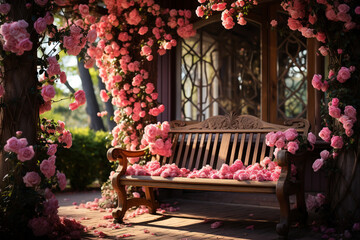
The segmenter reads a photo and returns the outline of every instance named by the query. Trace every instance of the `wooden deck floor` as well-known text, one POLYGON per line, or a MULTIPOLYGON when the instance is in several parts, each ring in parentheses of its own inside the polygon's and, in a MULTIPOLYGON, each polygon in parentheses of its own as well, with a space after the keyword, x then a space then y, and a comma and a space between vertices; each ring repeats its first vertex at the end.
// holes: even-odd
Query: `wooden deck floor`
MULTIPOLYGON (((125 234, 133 235, 124 239, 160 239, 164 240, 181 239, 185 240, 206 239, 257 239, 261 240, 266 239, 277 239, 277 235, 275 231, 275 227, 279 217, 279 210, 275 207, 265 207, 253 206, 241 204, 224 204, 211 202, 194 201, 182 199, 176 199, 181 210, 175 212, 171 212, 156 215, 144 214, 125 221, 129 224, 119 229, 103 228, 98 225, 111 223, 112 219, 103 219, 112 213, 90 210, 82 208, 76 209, 72 203, 75 202, 79 203, 93 200, 96 197, 100 197, 100 192, 88 192, 84 193, 64 193, 56 195, 60 204, 59 215, 74 218, 86 226, 95 226, 96 228, 84 235, 84 239, 99 239, 98 235, 95 230, 101 231, 107 235, 104 239, 118 239, 125 234), (222 221, 222 226, 215 229, 211 229, 211 223, 216 221, 222 221), (83 217, 87 217, 87 220, 80 220, 83 217), (253 225, 253 230, 248 229, 253 225), (207 222, 203 221, 208 218, 207 222)), ((289 236, 290 239, 320 239, 320 236, 313 233, 307 228, 300 228, 292 227, 289 236)), ((168 203, 172 203, 176 200, 169 200, 168 203)))

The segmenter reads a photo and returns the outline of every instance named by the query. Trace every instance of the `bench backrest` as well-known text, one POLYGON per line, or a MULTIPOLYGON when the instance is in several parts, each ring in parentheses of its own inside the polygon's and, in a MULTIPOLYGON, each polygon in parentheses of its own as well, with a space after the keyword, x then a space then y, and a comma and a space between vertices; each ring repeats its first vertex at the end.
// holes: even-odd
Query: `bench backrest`
POLYGON ((253 116, 245 115, 238 116, 232 114, 224 116, 215 116, 201 122, 193 122, 189 123, 180 121, 175 121, 171 123, 170 135, 173 143, 173 153, 171 157, 157 157, 161 164, 174 163, 179 167, 185 167, 189 169, 199 169, 208 164, 215 169, 219 169, 223 163, 231 164, 237 159, 241 159, 246 166, 260 161, 266 156, 272 157, 274 149, 274 147, 267 147, 264 140, 267 133, 274 131, 283 131, 291 127, 297 129, 300 134, 307 134, 309 129, 309 123, 305 120, 291 120, 282 125, 271 124, 263 121, 253 116))

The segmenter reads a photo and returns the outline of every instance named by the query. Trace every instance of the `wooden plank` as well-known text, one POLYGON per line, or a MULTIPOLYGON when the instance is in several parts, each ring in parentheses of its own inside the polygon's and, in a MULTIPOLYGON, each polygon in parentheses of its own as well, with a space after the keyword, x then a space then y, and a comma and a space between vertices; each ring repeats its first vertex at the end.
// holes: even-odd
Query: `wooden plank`
POLYGON ((249 162, 250 155, 252 143, 253 133, 250 133, 249 136, 249 138, 247 142, 247 147, 245 159, 244 164, 246 166, 248 166, 249 162))
POLYGON ((274 147, 270 147, 270 150, 269 155, 270 159, 273 157, 274 147))
POLYGON ((235 156, 235 153, 237 145, 239 133, 235 133, 233 141, 233 144, 231 153, 229 165, 232 165, 235 159, 234 160, 235 156))
POLYGON ((196 162, 195 167, 197 169, 199 169, 200 166, 200 162, 203 148, 206 135, 204 132, 201 137, 199 148, 196 162))
POLYGON ((172 164, 174 160, 174 156, 176 155, 175 150, 176 152, 176 147, 178 144, 178 139, 180 134, 175 134, 172 142, 172 156, 170 157, 169 164, 172 164))
POLYGON ((241 139, 239 151, 238 155, 238 159, 242 161, 242 157, 244 149, 244 145, 246 137, 246 135, 247 134, 243 133, 241 139))
POLYGON ((184 143, 186 136, 185 132, 183 135, 182 133, 182 137, 180 143, 179 148, 176 154, 176 161, 175 163, 178 167, 180 160, 181 156, 183 147, 184 145, 184 143))
POLYGON ((264 136, 262 144, 262 148, 260 157, 260 161, 264 159, 266 152, 266 140, 264 136))
POLYGON ((220 169, 223 163, 226 163, 226 160, 228 152, 231 139, 231 135, 230 133, 226 133, 222 135, 222 137, 219 151, 217 164, 216 169, 220 169))
POLYGON ((256 141, 254 150, 253 155, 252 165, 256 163, 257 161, 257 157, 259 149, 259 146, 261 135, 259 132, 256 137, 256 141))
MULTIPOLYGON (((185 152, 183 157, 182 160, 181 166, 182 168, 186 166, 186 164, 188 161, 187 157, 189 152, 190 147, 192 138, 192 133, 191 133, 189 134, 188 135, 188 136, 186 144, 185 152)), ((180 166, 179 164, 178 166, 180 166)))
POLYGON ((218 132, 215 136, 215 138, 213 146, 211 158, 210 163, 210 167, 211 165, 214 169, 215 168, 214 163, 215 158, 216 154, 217 147, 218 143, 219 137, 220 134, 218 132))
POLYGON ((207 161, 210 149, 210 145, 212 140, 212 133, 210 133, 209 135, 208 133, 207 143, 206 145, 204 157, 202 162, 200 163, 203 164, 198 167, 200 168, 207 163, 207 161))
POLYGON ((196 134, 194 138, 193 144, 192 147, 191 155, 189 161, 188 167, 186 168, 191 169, 192 169, 192 167, 194 160, 195 153, 198 140, 199 134, 196 134))

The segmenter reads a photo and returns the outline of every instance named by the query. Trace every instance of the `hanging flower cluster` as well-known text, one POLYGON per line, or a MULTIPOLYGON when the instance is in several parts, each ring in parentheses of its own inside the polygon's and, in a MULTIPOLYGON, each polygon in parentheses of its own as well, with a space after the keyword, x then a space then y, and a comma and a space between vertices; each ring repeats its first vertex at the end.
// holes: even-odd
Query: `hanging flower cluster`
POLYGON ((259 3, 255 0, 238 0, 231 3, 229 8, 227 2, 223 0, 197 0, 201 5, 196 9, 196 13, 198 17, 203 17, 207 18, 212 15, 214 11, 218 11, 222 12, 221 16, 222 24, 226 29, 232 29, 235 25, 234 18, 240 26, 248 24, 244 17, 252 7, 259 3))
POLYGON ((164 111, 165 107, 157 103, 158 94, 155 90, 154 81, 150 71, 151 62, 157 54, 162 55, 177 45, 177 37, 187 38, 196 34, 189 22, 192 13, 187 10, 162 9, 152 0, 138 0, 134 1, 104 1, 109 14, 101 17, 100 21, 90 26, 90 30, 96 30, 99 41, 87 49, 88 57, 87 62, 90 67, 95 62, 99 69, 99 74, 106 86, 106 91, 101 92, 101 99, 106 102, 112 95, 112 104, 119 108, 114 112, 114 120, 118 124, 112 131, 113 137, 112 146, 119 145, 127 149, 136 150, 140 145, 140 140, 146 125, 154 121, 154 118, 164 111))
POLYGON ((276 159, 277 158, 277 154, 279 150, 285 149, 291 153, 292 154, 296 154, 296 153, 299 149, 306 150, 312 150, 316 141, 316 137, 313 133, 309 132, 306 140, 304 136, 298 134, 297 130, 293 128, 290 128, 283 132, 282 131, 272 132, 271 132, 267 134, 265 139, 266 143, 266 145, 272 147, 276 147, 274 151, 274 155, 276 159))
POLYGON ((346 146, 349 147, 356 142, 358 136, 357 111, 360 105, 357 97, 355 97, 359 89, 357 82, 359 79, 359 72, 356 68, 360 61, 358 57, 353 54, 353 44, 358 42, 360 21, 360 5, 355 1, 329 1, 325 0, 309 1, 296 0, 294 1, 284 1, 282 4, 283 8, 290 14, 288 21, 288 25, 290 29, 301 32, 304 37, 309 38, 315 38, 321 43, 321 47, 318 49, 320 54, 324 56, 329 56, 330 63, 328 76, 324 80, 322 75, 316 73, 313 77, 312 82, 313 87, 318 90, 324 92, 327 104, 326 111, 325 120, 323 129, 318 134, 324 141, 329 142, 333 149, 332 154, 322 153, 322 157, 315 162, 313 167, 315 171, 319 170, 323 164, 338 156, 338 152, 346 146))
POLYGON ((166 121, 161 124, 160 123, 156 124, 150 124, 146 126, 144 130, 144 134, 141 141, 141 148, 145 148, 145 147, 149 146, 150 153, 153 155, 159 155, 167 157, 170 157, 172 153, 171 149, 172 145, 171 140, 172 139, 168 138, 168 133, 170 129, 170 124, 166 121))

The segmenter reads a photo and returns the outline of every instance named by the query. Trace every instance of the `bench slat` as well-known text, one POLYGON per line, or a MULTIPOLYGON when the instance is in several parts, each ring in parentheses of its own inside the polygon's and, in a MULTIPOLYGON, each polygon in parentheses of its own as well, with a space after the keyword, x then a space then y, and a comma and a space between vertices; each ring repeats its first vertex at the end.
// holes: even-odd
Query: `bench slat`
POLYGON ((239 133, 235 133, 233 141, 233 144, 230 158, 229 165, 232 165, 235 159, 233 158, 235 158, 235 154, 238 140, 238 137, 239 133))
POLYGON ((257 133, 255 146, 253 156, 252 165, 256 163, 257 161, 257 157, 259 149, 259 146, 261 135, 260 133, 257 133))
POLYGON ((201 168, 200 167, 200 162, 203 149, 205 139, 206 135, 204 132, 201 137, 200 144, 199 148, 196 162, 195 167, 197 169, 201 168))
POLYGON ((247 166, 249 165, 249 161, 251 149, 253 136, 253 133, 250 133, 249 136, 249 138, 247 142, 247 147, 246 154, 245 158, 244 165, 247 166))
POLYGON ((218 145, 219 135, 221 134, 217 133, 216 133, 213 147, 212 152, 211 158, 210 165, 211 166, 214 168, 214 162, 215 158, 218 145))
POLYGON ((224 162, 225 164, 228 152, 231 139, 231 133, 226 133, 222 135, 221 143, 218 158, 217 165, 216 169, 220 169, 220 168, 224 162))
POLYGON ((191 133, 187 135, 189 136, 188 137, 187 139, 185 151, 184 156, 182 159, 182 163, 181 166, 183 169, 186 165, 186 164, 188 161, 187 157, 189 152, 190 146, 191 145, 192 133, 191 133))
POLYGON ((247 134, 243 133, 242 134, 240 145, 238 156, 238 159, 242 161, 242 157, 244 149, 245 139, 246 139, 246 135, 247 134))
MULTIPOLYGON (((178 140, 180 134, 176 133, 178 134, 175 134, 175 135, 172 142, 172 150, 173 154, 175 152, 178 140)), ((174 156, 176 155, 172 154, 169 161, 169 164, 172 164, 174 160, 174 156)))
POLYGON ((179 166, 180 159, 182 154, 182 151, 184 143, 186 136, 186 134, 182 134, 181 139, 180 145, 178 150, 177 152, 177 156, 175 164, 178 166, 179 166))
POLYGON ((203 164, 199 166, 199 168, 205 165, 206 165, 207 161, 206 163, 209 154, 211 141, 212 141, 212 133, 208 134, 208 137, 206 143, 207 141, 204 157, 202 163, 203 164), (203 162, 204 161, 206 162, 203 162))
POLYGON ((264 159, 266 152, 266 141, 264 136, 262 144, 262 148, 261 152, 260 161, 264 159))
POLYGON ((192 169, 192 166, 194 161, 194 157, 198 141, 199 134, 197 134, 199 133, 195 134, 194 141, 192 147, 191 155, 189 161, 188 169, 192 169))
POLYGON ((274 150, 274 147, 270 147, 270 150, 269 155, 270 159, 272 159, 274 150))

